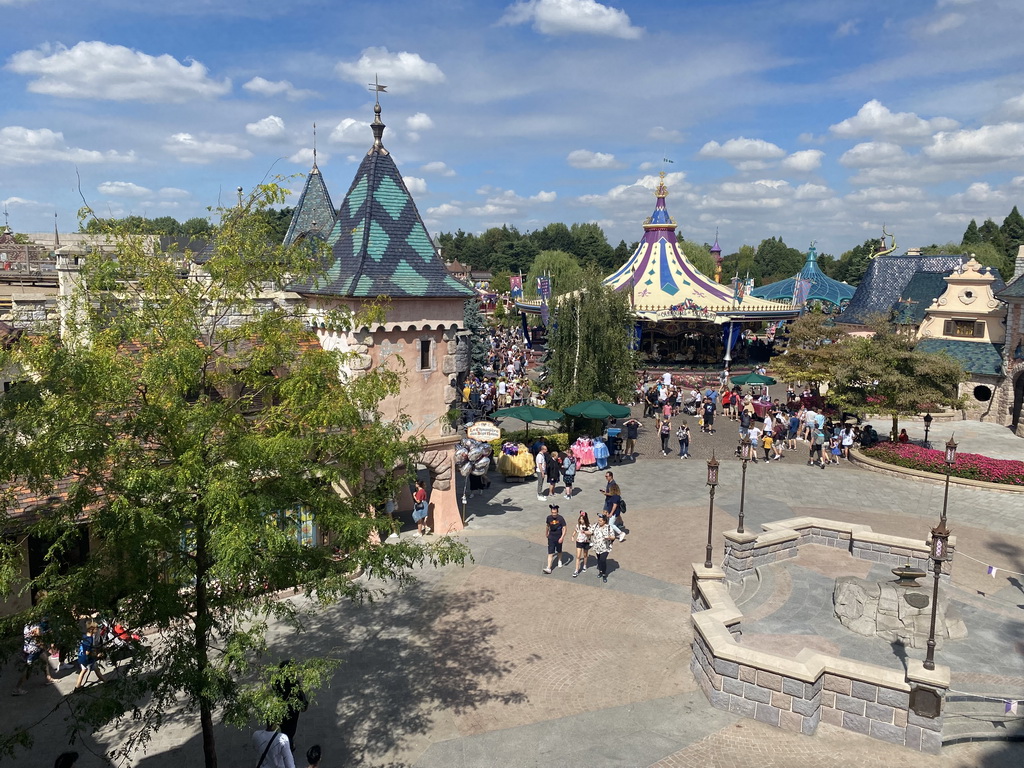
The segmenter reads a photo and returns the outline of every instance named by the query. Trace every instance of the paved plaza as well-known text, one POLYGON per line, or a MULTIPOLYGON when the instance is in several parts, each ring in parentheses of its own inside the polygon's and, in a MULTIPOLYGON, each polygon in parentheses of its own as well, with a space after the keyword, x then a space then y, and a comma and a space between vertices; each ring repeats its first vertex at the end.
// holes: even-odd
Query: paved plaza
MULTIPOLYGON (((473 550, 472 564, 422 573, 418 585, 363 606, 343 605, 319 612, 304 635, 275 633, 270 641, 277 656, 338 655, 346 662, 300 720, 297 741, 300 755, 314 741, 324 746, 324 766, 455 768, 478 766, 651 766, 706 768, 846 766, 872 762, 939 768, 1024 765, 1024 744, 982 742, 948 745, 941 756, 924 755, 822 724, 809 738, 711 708, 690 673, 690 563, 704 561, 708 508, 704 458, 714 448, 722 462, 715 504, 714 541, 716 560, 722 551, 722 531, 735 527, 740 498, 740 462, 731 456, 736 427, 725 420, 713 438, 695 432, 690 461, 660 455, 648 420, 637 461, 612 467, 629 503, 627 540, 614 546, 606 585, 592 568, 575 579, 570 565, 545 576, 544 520, 548 503, 537 500, 534 482, 505 482, 497 475, 483 497, 470 499, 465 539, 473 550)), ((937 652, 937 662, 951 665, 953 690, 992 692, 1024 700, 1024 610, 1024 496, 951 486, 948 521, 959 542, 952 586, 972 636, 937 652), (1000 569, 994 579, 985 572, 989 563, 1000 569)), ((745 509, 748 530, 778 519, 809 515, 869 525, 877 532, 925 538, 941 510, 943 485, 876 473, 848 463, 822 469, 807 467, 803 448, 781 461, 748 466, 745 509)), ((787 654, 806 646, 872 655, 871 660, 898 669, 903 662, 886 641, 872 642, 844 630, 809 594, 829 576, 870 570, 870 564, 822 557, 811 548, 767 577, 744 605, 744 641, 787 654)), ((64 737, 59 694, 68 692, 73 679, 64 679, 57 690, 32 683, 30 695, 15 699, 14 721, 35 721, 55 706, 58 712, 37 735, 36 765, 50 765, 64 737)), ((173 716, 136 765, 152 768, 202 764, 197 720, 173 716)), ((571 527, 580 508, 596 514, 602 503, 603 473, 580 472, 573 500, 558 499, 571 527)), ((254 766, 258 758, 248 745, 249 733, 218 726, 218 749, 223 766, 254 766)), ((999 427, 958 422, 954 425, 962 450, 978 450, 999 427)), ((107 728, 77 750, 120 743, 118 728, 107 728)), ((931 441, 946 441, 948 430, 937 423, 931 441)), ((80 766, 100 766, 99 758, 84 753, 80 766)), ((12 670, 6 668, 3 683, 11 688, 12 670)), ((923 651, 908 649, 905 655, 923 659, 923 651)))

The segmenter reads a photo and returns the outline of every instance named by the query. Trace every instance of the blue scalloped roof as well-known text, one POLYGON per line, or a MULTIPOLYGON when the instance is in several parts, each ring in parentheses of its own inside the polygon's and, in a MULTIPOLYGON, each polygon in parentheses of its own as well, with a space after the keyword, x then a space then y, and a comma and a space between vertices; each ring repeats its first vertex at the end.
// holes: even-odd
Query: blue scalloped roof
POLYGON ((798 280, 810 280, 810 290, 807 300, 809 304, 816 301, 829 303, 840 308, 851 299, 856 291, 854 287, 829 277, 823 273, 818 265, 815 246, 811 245, 804 266, 794 277, 774 282, 754 289, 751 293, 756 297, 778 301, 792 301, 796 291, 798 280))

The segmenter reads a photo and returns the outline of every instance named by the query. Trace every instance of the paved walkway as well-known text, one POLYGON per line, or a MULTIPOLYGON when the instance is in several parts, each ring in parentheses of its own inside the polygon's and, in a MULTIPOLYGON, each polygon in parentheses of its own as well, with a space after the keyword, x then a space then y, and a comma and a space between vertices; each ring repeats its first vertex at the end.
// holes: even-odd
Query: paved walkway
MULTIPOLYGON (((812 738, 793 734, 710 708, 688 670, 692 634, 688 610, 690 563, 704 560, 708 512, 704 457, 714 450, 722 462, 714 516, 714 551, 721 553, 721 531, 735 526, 740 497, 740 463, 730 456, 736 441, 735 426, 723 421, 717 436, 694 435, 693 461, 662 457, 648 428, 637 461, 613 468, 629 503, 629 538, 613 547, 608 584, 600 583, 593 568, 574 580, 570 566, 544 576, 543 523, 548 504, 537 500, 534 484, 495 480, 483 498, 471 499, 465 536, 475 560, 466 567, 424 571, 418 585, 363 606, 341 605, 319 612, 301 637, 273 629, 272 650, 278 655, 336 654, 346 661, 300 721, 297 742, 301 753, 314 741, 324 746, 324 765, 411 767, 532 766, 800 767, 912 763, 923 768, 1020 766, 1024 761, 1024 746, 1004 743, 965 744, 946 748, 940 757, 927 756, 822 725, 812 738)), ((925 538, 942 504, 942 485, 871 473, 848 463, 823 470, 807 467, 802 452, 781 461, 748 466, 746 489, 747 527, 806 513, 870 525, 877 531, 925 538)), ((948 517, 963 556, 954 567, 957 588, 1021 624, 1021 581, 1024 570, 1024 508, 1008 495, 951 486, 948 517), (986 563, 1001 568, 994 580, 986 574, 986 563)), ((67 679, 56 689, 33 684, 31 693, 5 709, 10 721, 36 721, 54 706, 59 710, 40 731, 35 764, 48 765, 65 741, 59 697, 71 686, 67 679)), ((146 768, 201 764, 201 748, 196 720, 173 714, 136 765, 146 768)), ((985 672, 975 683, 1024 680, 1021 648, 1003 648, 1001 665, 990 659, 982 670, 954 668, 954 680, 985 672)), ((222 766, 253 766, 259 757, 248 747, 249 733, 218 726, 217 740, 222 766)), ((602 474, 581 473, 573 500, 559 500, 570 525, 580 507, 593 514, 601 507, 602 474)), ((99 751, 121 743, 122 732, 111 726, 83 744, 99 751)), ((833 641, 842 634, 827 617, 811 617, 813 633, 833 641)), ((781 608, 765 600, 758 613, 767 620, 781 608)), ((103 764, 86 754, 78 765, 87 768, 103 764)), ((12 671, 6 669, 1 683, 10 687, 12 671)), ((983 633, 974 642, 994 642, 983 633)))

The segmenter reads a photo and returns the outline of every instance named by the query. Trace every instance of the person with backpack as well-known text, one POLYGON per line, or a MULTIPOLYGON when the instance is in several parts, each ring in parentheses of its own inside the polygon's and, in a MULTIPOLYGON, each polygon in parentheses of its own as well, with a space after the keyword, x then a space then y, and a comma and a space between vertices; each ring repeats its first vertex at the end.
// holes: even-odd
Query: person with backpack
POLYGON ((818 462, 821 468, 825 469, 825 461, 823 457, 823 447, 825 443, 825 437, 823 429, 816 426, 810 436, 810 448, 808 466, 812 466, 815 462, 815 455, 817 455, 818 462))
POLYGON ((255 768, 295 768, 291 745, 287 736, 282 733, 280 729, 275 729, 272 724, 267 722, 264 730, 254 731, 252 738, 252 745, 261 755, 255 768))
POLYGON ((662 451, 663 456, 668 456, 670 451, 669 442, 671 434, 671 424, 669 418, 664 418, 659 425, 659 434, 661 439, 662 451))
POLYGON ((689 459, 690 430, 687 424, 684 420, 677 430, 676 435, 679 445, 679 459, 689 459))
POLYGON ((564 485, 564 495, 566 499, 571 499, 573 493, 575 476, 577 471, 577 467, 576 460, 572 453, 567 451, 562 462, 561 468, 564 485))

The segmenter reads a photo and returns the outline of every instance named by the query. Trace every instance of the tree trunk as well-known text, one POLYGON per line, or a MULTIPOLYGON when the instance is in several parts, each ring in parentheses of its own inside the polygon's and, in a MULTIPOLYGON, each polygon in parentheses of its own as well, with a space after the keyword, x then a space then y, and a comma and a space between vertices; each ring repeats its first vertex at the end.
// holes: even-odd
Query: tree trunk
POLYGON ((208 651, 208 639, 210 623, 206 576, 208 569, 208 561, 205 532, 200 521, 196 522, 196 574, 195 637, 194 656, 199 694, 200 719, 205 768, 214 768, 218 766, 213 725, 212 708, 210 699, 206 692, 206 672, 209 666, 208 651))
POLYGON ((890 436, 890 438, 893 443, 897 443, 898 441, 899 430, 898 425, 898 415, 893 413, 892 418, 892 430, 890 436))

